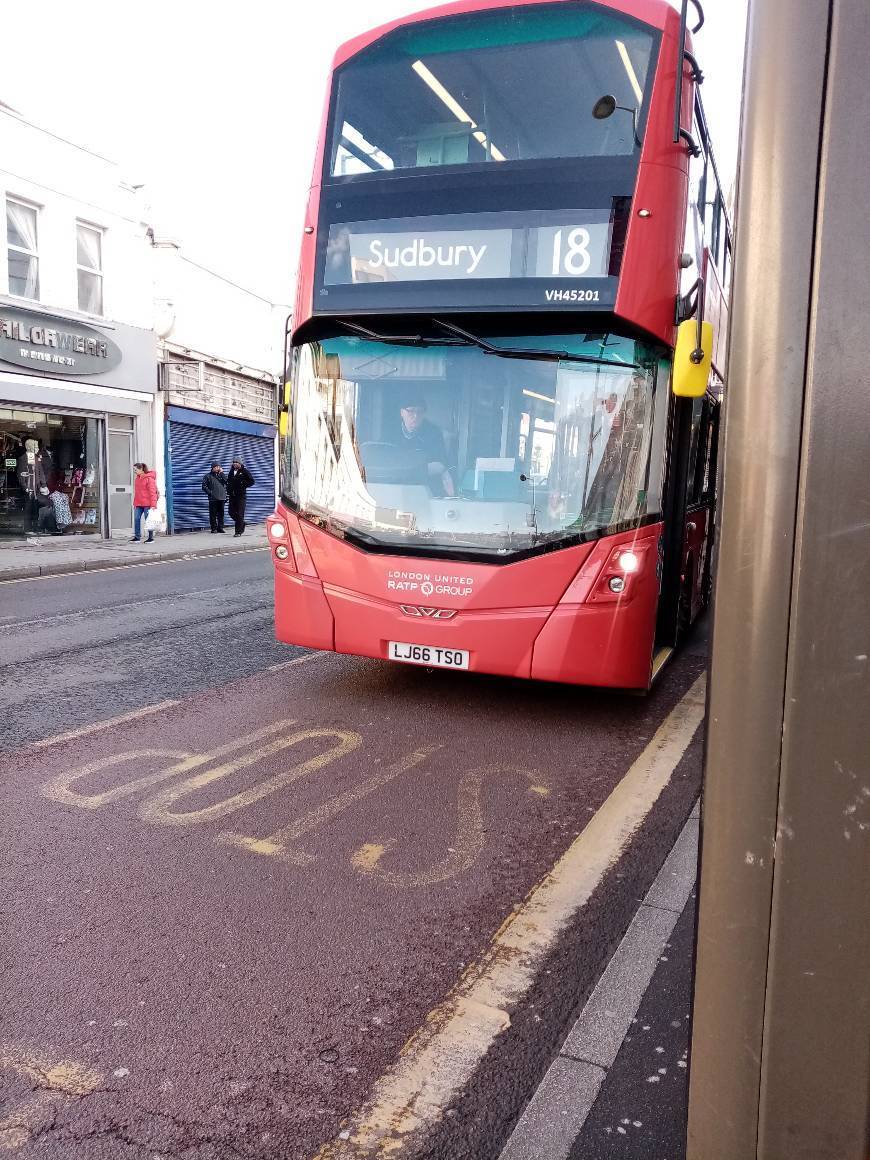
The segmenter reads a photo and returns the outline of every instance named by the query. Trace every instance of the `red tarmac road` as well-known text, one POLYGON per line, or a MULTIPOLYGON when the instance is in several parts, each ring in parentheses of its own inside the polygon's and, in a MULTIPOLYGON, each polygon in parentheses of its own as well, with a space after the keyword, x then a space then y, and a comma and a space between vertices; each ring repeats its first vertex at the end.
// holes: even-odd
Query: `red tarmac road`
MULTIPOLYGON (((649 699, 413 669, 331 655, 192 695, 164 711, 48 747, 21 750, 6 762, 7 873, 2 1002, 0 1153, 51 1160, 304 1159, 333 1137, 412 1034, 510 913, 580 832, 702 669, 702 657, 687 652, 671 667, 649 699)), ((652 880, 697 791, 701 763, 697 741, 685 758, 680 788, 655 807, 663 814, 641 853, 643 877, 652 880)), ((628 917, 614 907, 611 943, 628 917)), ((578 993, 589 981, 576 963, 578 993)))

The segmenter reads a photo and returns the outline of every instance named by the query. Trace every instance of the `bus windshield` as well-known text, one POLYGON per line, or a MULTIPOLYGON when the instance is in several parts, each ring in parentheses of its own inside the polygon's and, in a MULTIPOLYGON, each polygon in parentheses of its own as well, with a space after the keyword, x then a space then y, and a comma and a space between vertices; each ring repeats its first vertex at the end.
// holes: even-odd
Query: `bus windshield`
POLYGON ((629 527, 660 512, 668 395, 665 354, 662 349, 617 334, 484 337, 484 346, 460 339, 420 340, 415 345, 357 337, 333 337, 294 348, 291 369, 292 397, 283 486, 284 497, 303 516, 364 546, 503 557, 629 527), (534 357, 516 357, 525 347, 534 357), (511 357, 497 357, 499 346, 511 357))
POLYGON ((416 24, 385 35, 338 70, 332 113, 332 147, 327 161, 328 175, 334 178, 428 167, 546 159, 632 155, 637 145, 635 120, 642 125, 657 32, 633 20, 592 4, 547 4, 454 16, 416 24), (607 119, 594 119, 592 109, 604 94, 616 97, 617 110, 607 119))

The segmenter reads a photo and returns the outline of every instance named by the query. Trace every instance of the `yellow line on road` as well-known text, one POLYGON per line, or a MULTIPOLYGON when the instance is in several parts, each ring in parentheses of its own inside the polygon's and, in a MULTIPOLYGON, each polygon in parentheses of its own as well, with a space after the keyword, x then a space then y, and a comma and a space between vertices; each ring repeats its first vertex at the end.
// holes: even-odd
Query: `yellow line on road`
POLYGON ((552 949, 561 931, 579 913, 605 875, 618 861, 665 788, 704 717, 706 678, 701 676, 658 728, 653 738, 565 854, 496 933, 488 947, 465 972, 457 985, 403 1048, 397 1063, 378 1081, 368 1102, 346 1125, 338 1138, 322 1147, 314 1160, 357 1160, 403 1156, 432 1129, 500 1033, 510 1025, 510 1013, 529 990, 546 954, 552 949))
POLYGON ((387 845, 378 843, 365 843, 352 855, 351 862, 355 869, 368 872, 375 868, 387 849, 387 845))
POLYGON ((11 1071, 26 1079, 33 1091, 18 1103, 7 1102, 0 1113, 0 1150, 16 1152, 35 1136, 51 1127, 57 1118, 59 1110, 73 1099, 80 1099, 96 1089, 104 1082, 104 1076, 78 1062, 52 1059, 40 1052, 14 1044, 0 1043, 0 1071, 11 1071))

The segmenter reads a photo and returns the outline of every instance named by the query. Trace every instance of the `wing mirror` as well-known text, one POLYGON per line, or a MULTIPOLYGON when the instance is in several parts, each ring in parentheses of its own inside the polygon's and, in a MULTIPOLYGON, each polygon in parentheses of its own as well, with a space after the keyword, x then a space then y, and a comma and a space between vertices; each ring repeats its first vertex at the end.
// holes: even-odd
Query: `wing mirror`
POLYGON ((289 426, 289 411, 291 392, 291 382, 285 382, 283 387, 281 404, 279 406, 279 415, 278 430, 280 438, 286 438, 289 426))
POLYGON ((679 324, 673 363, 672 392, 676 397, 701 398, 706 392, 709 381, 712 362, 713 342, 713 327, 710 322, 689 319, 679 324))
POLYGON ((638 134, 638 109, 618 105, 616 98, 611 94, 605 94, 596 101, 592 109, 593 119, 600 120, 608 119, 617 110, 631 114, 634 139, 637 146, 640 147, 642 143, 638 134))
POLYGON ((597 100, 592 110, 592 115, 594 119, 601 120, 609 118, 616 110, 618 106, 616 99, 613 95, 604 95, 597 100))

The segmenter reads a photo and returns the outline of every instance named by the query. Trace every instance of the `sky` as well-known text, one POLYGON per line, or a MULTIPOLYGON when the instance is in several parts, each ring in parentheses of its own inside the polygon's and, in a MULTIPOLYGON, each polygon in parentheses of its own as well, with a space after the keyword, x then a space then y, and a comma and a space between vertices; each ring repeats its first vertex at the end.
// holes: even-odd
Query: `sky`
MULTIPOLYGON (((146 184, 151 220, 158 233, 179 240, 185 255, 275 302, 290 303, 307 191, 332 54, 339 43, 371 27, 427 7, 426 0, 299 0, 278 5, 272 0, 148 0, 28 0, 28 28, 41 30, 27 52, 6 38, 0 48, 0 99, 29 119, 121 163, 126 180, 146 184)), ((694 45, 706 78, 702 92, 724 189, 729 190, 736 160, 746 0, 703 0, 707 19, 694 45)))

